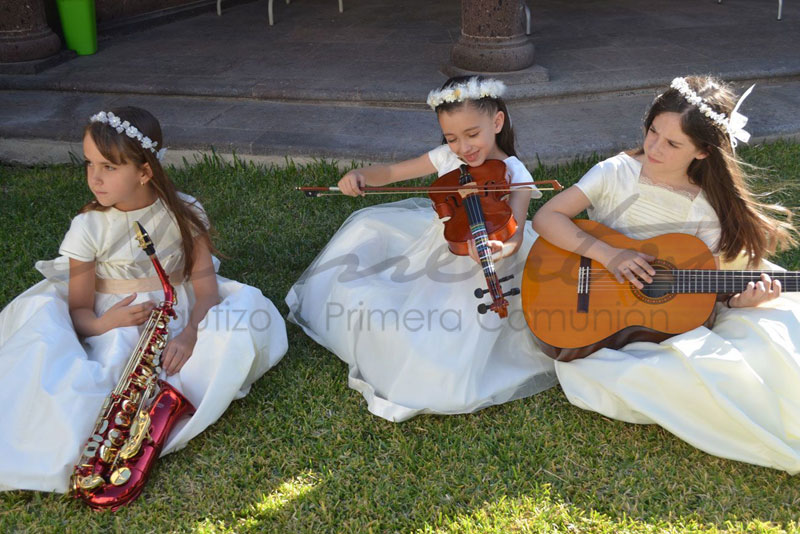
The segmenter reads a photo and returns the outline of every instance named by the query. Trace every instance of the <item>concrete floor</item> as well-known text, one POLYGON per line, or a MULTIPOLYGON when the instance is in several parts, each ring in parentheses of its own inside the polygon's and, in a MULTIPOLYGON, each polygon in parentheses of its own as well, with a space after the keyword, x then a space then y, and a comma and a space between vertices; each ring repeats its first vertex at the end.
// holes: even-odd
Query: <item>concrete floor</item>
MULTIPOLYGON (((90 114, 112 106, 129 104, 147 107, 162 121, 167 145, 179 152, 210 149, 269 159, 324 157, 343 160, 392 161, 418 155, 439 143, 438 123, 424 103, 428 91, 447 79, 441 71, 460 32, 460 1, 376 0, 366 3, 345 0, 341 15, 334 0, 297 0, 288 5, 275 1, 275 26, 268 26, 266 0, 224 7, 221 18, 214 11, 132 33, 102 36, 97 54, 72 59, 35 75, 0 75, 0 159, 23 162, 63 160, 70 149, 79 151, 80 130, 90 114)), ((642 116, 652 98, 676 75, 713 73, 742 86, 760 82, 741 110, 751 118, 749 128, 756 141, 800 135, 800 3, 786 2, 782 21, 776 21, 777 3, 748 0, 681 0, 661 1, 621 0, 529 1, 533 18, 531 38, 536 47, 536 63, 548 70, 549 82, 521 83, 512 75, 508 99, 522 158, 527 163, 559 161, 596 152, 604 154, 632 146, 639 140, 642 116)))

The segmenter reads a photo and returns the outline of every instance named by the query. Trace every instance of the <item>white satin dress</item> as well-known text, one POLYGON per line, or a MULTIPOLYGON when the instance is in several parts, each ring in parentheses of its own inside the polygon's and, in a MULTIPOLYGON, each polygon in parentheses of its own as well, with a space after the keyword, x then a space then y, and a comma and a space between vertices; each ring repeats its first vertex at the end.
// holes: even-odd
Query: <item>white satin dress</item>
MULTIPOLYGON (((556 384, 553 361, 535 351, 534 341, 521 312, 519 297, 509 297, 509 317, 501 320, 495 313, 478 314, 477 305, 490 299, 476 299, 474 290, 487 287, 481 268, 471 258, 452 255, 443 236, 443 225, 427 199, 414 198, 363 209, 352 214, 290 290, 286 298, 290 320, 301 326, 309 336, 342 359, 349 366, 348 385, 363 395, 370 412, 391 421, 402 421, 422 413, 447 414, 467 413, 539 392, 556 384)), ((516 279, 502 284, 505 291, 520 285, 520 274, 535 234, 527 221, 524 243, 518 253, 495 264, 500 277, 515 273, 516 279)), ((428 153, 440 176, 456 168, 461 163, 445 144, 428 153)), ((516 157, 505 160, 511 183, 530 182, 530 174, 516 157)))
MULTIPOLYGON (((138 294, 135 302, 163 300, 163 292, 149 257, 136 244, 132 223, 139 220, 154 242, 157 254, 176 291, 178 318, 169 323, 170 336, 178 335, 185 324, 194 301, 192 282, 181 282, 183 261, 180 232, 170 214, 160 200, 145 208, 127 213, 114 209, 89 212, 76 216, 61 246, 58 260, 37 262, 36 267, 46 278, 17 297, 0 313, 0 460, 0 490, 19 489, 66 492, 71 472, 82 451, 103 402, 116 383, 139 338, 140 327, 120 327, 98 336, 79 338, 72 326, 67 303, 70 256, 81 261, 96 261, 97 286, 113 292, 96 293, 95 310, 98 316, 135 290, 138 294)), ((217 276, 221 302, 210 310, 199 328, 195 350, 180 372, 167 379, 193 403, 196 413, 173 428, 161 455, 178 450, 221 416, 232 400, 246 396, 253 382, 281 359, 287 349, 285 323, 273 304, 256 288, 217 276)), ((199 204, 194 205, 201 215, 205 216, 199 204)), ((215 270, 220 264, 214 257, 215 270)))
MULTIPOLYGON (((792 474, 800 472, 800 300, 797 293, 788 294, 756 308, 730 309, 718 303, 716 320, 711 329, 700 327, 657 344, 640 342, 629 344, 621 350, 603 349, 584 359, 556 363, 559 381, 570 402, 579 407, 632 423, 657 424, 694 446, 713 455, 786 471, 792 474)), ((720 234, 718 219, 702 193, 694 198, 654 185, 640 175, 642 165, 624 153, 599 163, 577 185, 592 202, 590 217, 639 240, 669 232, 697 234, 713 251, 720 234)), ((747 269, 741 262, 722 266, 726 268, 747 269)), ((780 269, 765 261, 762 269, 780 269)))

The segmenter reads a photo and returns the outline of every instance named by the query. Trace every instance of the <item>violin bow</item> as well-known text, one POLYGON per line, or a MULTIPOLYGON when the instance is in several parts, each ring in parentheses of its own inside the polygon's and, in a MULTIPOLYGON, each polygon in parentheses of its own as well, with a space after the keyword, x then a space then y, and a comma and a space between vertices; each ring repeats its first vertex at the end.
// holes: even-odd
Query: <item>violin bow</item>
MULTIPOLYGON (((364 194, 409 194, 433 192, 450 192, 457 193, 461 190, 472 188, 482 191, 507 191, 528 186, 535 186, 541 191, 561 191, 564 187, 556 180, 542 180, 536 181, 523 182, 516 184, 497 184, 472 187, 468 185, 463 187, 439 186, 423 186, 367 187, 363 188, 364 194), (544 184, 549 187, 537 187, 544 184)), ((307 187, 297 186, 294 190, 301 191, 308 197, 335 196, 343 195, 337 186, 313 186, 307 187)))

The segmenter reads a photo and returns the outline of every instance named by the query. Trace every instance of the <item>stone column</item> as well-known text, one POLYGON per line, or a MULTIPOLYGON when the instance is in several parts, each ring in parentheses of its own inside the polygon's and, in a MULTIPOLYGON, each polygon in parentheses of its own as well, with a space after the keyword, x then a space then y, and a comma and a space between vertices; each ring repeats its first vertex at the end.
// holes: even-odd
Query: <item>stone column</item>
POLYGON ((34 60, 51 56, 57 53, 61 47, 61 42, 59 38, 46 24, 43 0, 16 0, 14 1, 5 1, 0 4, 0 63, 20 62, 34 60))
POLYGON ((461 36, 452 49, 450 56, 454 67, 467 71, 484 72, 502 72, 519 71, 531 67, 534 62, 534 46, 525 34, 525 12, 521 0, 462 0, 462 9, 461 36))

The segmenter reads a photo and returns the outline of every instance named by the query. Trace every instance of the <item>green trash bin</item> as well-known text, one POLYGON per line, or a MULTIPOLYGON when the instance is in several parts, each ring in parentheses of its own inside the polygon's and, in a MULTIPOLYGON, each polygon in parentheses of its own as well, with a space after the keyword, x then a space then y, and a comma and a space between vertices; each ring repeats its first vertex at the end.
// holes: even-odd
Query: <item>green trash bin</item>
POLYGON ((73 50, 80 55, 87 55, 94 54, 97 50, 97 40, 95 6, 94 0, 57 0, 57 5, 67 48, 73 50))

